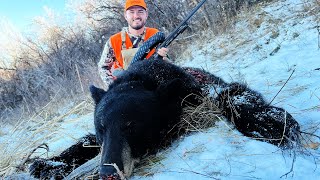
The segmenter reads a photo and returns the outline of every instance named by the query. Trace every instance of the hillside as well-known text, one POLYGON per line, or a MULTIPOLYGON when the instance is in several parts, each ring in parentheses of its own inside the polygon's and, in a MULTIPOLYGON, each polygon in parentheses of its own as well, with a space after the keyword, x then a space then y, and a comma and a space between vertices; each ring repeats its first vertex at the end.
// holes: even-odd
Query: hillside
MULTIPOLYGON (((320 86, 319 82, 320 72, 320 4, 315 5, 316 1, 286 0, 268 4, 262 4, 252 9, 243 11, 237 18, 236 22, 230 31, 214 37, 208 30, 204 38, 191 44, 189 48, 177 59, 177 63, 182 66, 200 67, 222 78, 228 82, 236 81, 246 83, 251 88, 263 94, 266 100, 276 106, 285 108, 300 123, 302 130, 320 136, 320 86)), ((320 176, 319 166, 320 160, 319 138, 309 136, 308 146, 304 149, 282 150, 273 145, 243 136, 226 121, 220 121, 214 127, 193 133, 176 141, 170 148, 160 152, 154 157, 147 159, 147 165, 137 168, 134 175, 131 179, 228 179, 281 179, 281 177, 289 179, 315 179, 320 176)), ((50 122, 40 122, 33 119, 25 120, 13 127, 0 127, 0 159, 0 176, 8 176, 12 174, 17 174, 17 165, 21 165, 21 161, 35 147, 45 143, 50 147, 49 152, 40 149, 33 155, 51 156, 59 153, 85 134, 93 132, 93 113, 83 114, 83 109, 93 109, 90 99, 79 104, 70 103, 70 106, 62 108, 50 122)), ((30 178, 23 174, 20 178, 30 178)), ((18 173, 23 173, 27 169, 23 169, 18 173)))

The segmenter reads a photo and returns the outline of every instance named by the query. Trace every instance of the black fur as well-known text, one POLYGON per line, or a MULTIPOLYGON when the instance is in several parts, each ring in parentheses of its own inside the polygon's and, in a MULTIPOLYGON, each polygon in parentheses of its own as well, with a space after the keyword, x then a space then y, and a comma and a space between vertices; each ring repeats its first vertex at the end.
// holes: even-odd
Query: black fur
POLYGON ((157 89, 161 85, 163 85, 175 79, 179 79, 182 80, 183 88, 179 90, 179 98, 184 97, 190 94, 190 92, 194 92, 197 94, 201 94, 201 90, 198 83, 193 76, 185 71, 181 68, 168 62, 161 60, 144 60, 146 61, 141 61, 133 64, 125 71, 110 85, 109 89, 112 89, 114 86, 118 86, 119 84, 123 84, 134 81, 141 83, 145 89, 153 91, 157 89))
POLYGON ((161 143, 169 130, 173 128, 180 120, 183 101, 186 100, 190 103, 195 105, 200 102, 194 95, 187 98, 186 97, 191 94, 201 95, 201 91, 200 87, 193 77, 180 68, 164 61, 143 61, 134 64, 111 84, 108 91, 103 93, 101 89, 90 87, 92 96, 96 103, 94 118, 95 122, 96 134, 98 141, 102 146, 101 171, 100 170, 101 177, 105 177, 115 172, 104 164, 116 163, 120 170, 125 170, 125 166, 129 166, 124 162, 127 160, 131 161, 140 158, 147 153, 152 153, 161 147, 161 143), (122 154, 129 151, 129 160, 122 154))
POLYGON ((75 144, 70 147, 57 156, 55 156, 49 159, 36 159, 34 163, 29 167, 29 171, 35 178, 46 179, 54 178, 55 179, 62 179, 71 172, 75 168, 83 164, 87 161, 95 157, 99 152, 100 148, 91 148, 82 146, 85 144, 96 144, 96 140, 95 135, 90 134, 80 139, 76 144, 75 144))
POLYGON ((297 121, 287 112, 281 108, 269 105, 265 101, 262 96, 262 95, 250 89, 246 86, 238 83, 231 83, 220 93, 216 99, 218 103, 223 115, 235 125, 237 129, 245 135, 251 137, 256 138, 259 140, 265 141, 284 148, 291 148, 296 144, 294 143, 299 143, 300 127, 297 121))

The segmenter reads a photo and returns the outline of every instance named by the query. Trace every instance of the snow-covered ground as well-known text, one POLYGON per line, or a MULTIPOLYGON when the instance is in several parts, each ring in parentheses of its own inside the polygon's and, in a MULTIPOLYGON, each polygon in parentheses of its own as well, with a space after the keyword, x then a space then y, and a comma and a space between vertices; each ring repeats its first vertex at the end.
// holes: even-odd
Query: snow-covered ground
MULTIPOLYGON (((276 106, 285 108, 300 123, 302 130, 320 135, 320 131, 313 132, 310 128, 319 129, 320 125, 320 26, 320 18, 319 7, 312 6, 311 2, 296 0, 283 0, 240 14, 233 29, 223 35, 209 38, 194 44, 181 55, 179 63, 182 66, 200 67, 223 78, 227 82, 235 81, 247 83, 249 87, 263 94, 266 100, 276 106), (283 86, 281 93, 277 94, 283 86)), ((320 179, 320 151, 318 147, 312 149, 308 148, 303 152, 296 152, 296 158, 293 151, 283 151, 273 145, 245 137, 226 122, 220 121, 217 125, 202 132, 194 133, 177 141, 169 148, 157 154, 158 159, 142 170, 137 171, 131 179, 151 179, 155 180, 186 179, 282 179, 320 179)), ((30 121, 25 121, 15 128, 5 127, 0 127, 0 169, 15 170, 14 166, 35 146, 44 142, 48 144, 50 149, 49 155, 57 154, 84 135, 93 131, 93 114, 81 115, 74 115, 71 108, 65 117, 55 118, 49 122, 44 122, 40 125, 30 121)), ((320 139, 314 139, 316 146, 320 139)))

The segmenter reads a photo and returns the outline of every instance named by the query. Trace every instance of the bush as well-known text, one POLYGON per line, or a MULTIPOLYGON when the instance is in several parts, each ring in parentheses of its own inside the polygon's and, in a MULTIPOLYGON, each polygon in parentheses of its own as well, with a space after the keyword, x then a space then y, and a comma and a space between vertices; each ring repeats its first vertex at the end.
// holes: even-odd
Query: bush
MULTIPOLYGON (((104 0, 87 0, 75 8, 84 20, 82 24, 75 24, 63 27, 50 22, 44 22, 40 23, 40 35, 34 39, 29 37, 25 40, 20 42, 21 45, 17 56, 12 57, 15 62, 14 69, 10 71, 10 79, 0 78, 1 85, 0 92, 0 118, 4 121, 9 121, 15 116, 20 117, 24 114, 29 115, 35 113, 50 102, 54 102, 57 104, 70 100, 79 100, 84 98, 87 94, 87 87, 93 83, 102 85, 99 76, 98 77, 96 64, 98 61, 104 45, 109 36, 119 31, 123 26, 127 26, 126 22, 123 16, 123 4, 118 1, 104 0)), ((180 36, 169 48, 172 49, 170 54, 174 59, 182 49, 200 36, 204 32, 220 33, 227 29, 234 22, 233 18, 242 7, 248 7, 263 0, 220 0, 216 1, 207 1, 204 5, 194 16, 190 21, 190 26, 187 31, 180 36)), ((199 2, 199 0, 146 0, 149 10, 149 17, 147 26, 155 27, 167 33, 173 30, 199 2)), ((8 69, 5 74, 9 73, 8 69)))

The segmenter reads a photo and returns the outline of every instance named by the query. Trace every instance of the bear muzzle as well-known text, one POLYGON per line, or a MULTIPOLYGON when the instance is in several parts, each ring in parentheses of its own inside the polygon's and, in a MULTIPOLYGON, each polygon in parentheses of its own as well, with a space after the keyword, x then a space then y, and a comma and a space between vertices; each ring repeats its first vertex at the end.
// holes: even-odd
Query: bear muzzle
POLYGON ((100 168, 100 178, 103 180, 121 180, 120 176, 117 172, 117 170, 111 165, 102 165, 100 168))

